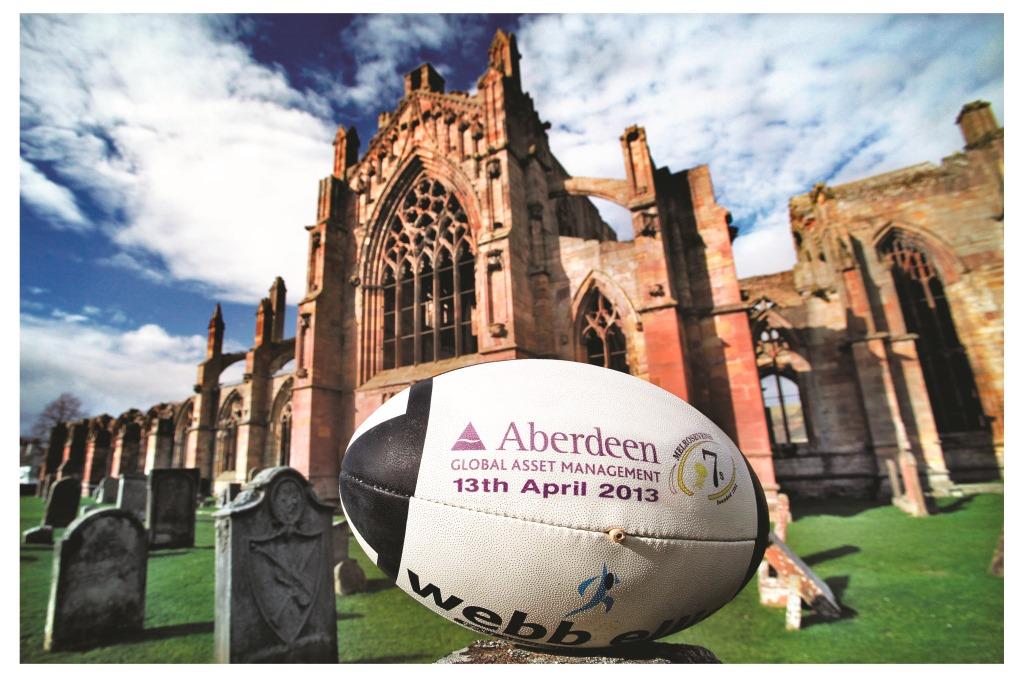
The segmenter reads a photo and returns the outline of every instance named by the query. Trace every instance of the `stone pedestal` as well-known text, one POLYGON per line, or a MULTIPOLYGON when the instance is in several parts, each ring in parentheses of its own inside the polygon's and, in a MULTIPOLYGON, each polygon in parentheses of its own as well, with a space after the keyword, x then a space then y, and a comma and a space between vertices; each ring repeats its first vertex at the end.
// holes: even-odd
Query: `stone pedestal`
POLYGON ((711 651, 703 647, 693 645, 652 642, 635 643, 619 648, 596 650, 571 654, 558 654, 536 651, 502 640, 491 640, 478 641, 437 661, 438 664, 716 664, 721 662, 711 651))

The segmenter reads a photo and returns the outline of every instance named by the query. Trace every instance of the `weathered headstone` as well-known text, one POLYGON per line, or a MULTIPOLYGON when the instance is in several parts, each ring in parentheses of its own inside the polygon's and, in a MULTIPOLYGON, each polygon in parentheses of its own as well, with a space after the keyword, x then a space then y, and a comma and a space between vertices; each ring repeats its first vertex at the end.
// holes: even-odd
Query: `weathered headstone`
POLYGON ((237 496, 240 492, 241 488, 241 483, 230 483, 222 488, 218 493, 218 500, 217 504, 218 508, 223 508, 230 504, 237 496))
POLYGON ((336 595, 343 596, 363 592, 367 590, 367 580, 364 572, 358 562, 353 559, 346 559, 334 566, 334 590, 336 595))
POLYGON ((55 549, 51 590, 45 630, 44 649, 52 651, 98 644, 123 637, 125 633, 141 630, 144 616, 147 554, 146 533, 141 523, 130 512, 114 508, 107 508, 91 512, 73 522, 55 549))
POLYGON ((334 663, 338 660, 335 602, 331 584, 332 539, 331 532, 332 506, 321 502, 306 479, 291 467, 278 467, 262 471, 230 505, 215 513, 216 533, 214 657, 217 662, 244 663, 269 662, 334 663))
POLYGON ((76 478, 70 477, 58 481, 52 488, 47 506, 43 524, 59 528, 68 526, 77 516, 81 493, 81 482, 76 478))
POLYGON ((348 544, 350 532, 348 522, 340 522, 333 525, 332 529, 334 572, 334 588, 337 595, 347 595, 365 591, 367 586, 365 573, 357 561, 349 556, 348 544))
POLYGON ((351 532, 348 523, 343 521, 332 525, 333 559, 335 565, 349 558, 349 550, 348 545, 351 532))
POLYGON ((196 506, 196 497, 200 475, 198 468, 184 469, 164 469, 151 469, 148 480, 146 515, 146 525, 149 535, 151 548, 190 548, 194 546, 196 506))
POLYGON ((108 504, 116 504, 119 487, 119 478, 113 477, 104 477, 99 483, 97 489, 96 499, 99 503, 108 504))
POLYGON ((23 534, 25 543, 30 544, 53 545, 53 527, 48 525, 41 526, 26 530, 23 534))
POLYGON ((140 522, 144 522, 146 513, 147 489, 147 478, 142 475, 122 475, 119 479, 117 499, 117 508, 124 510, 128 510, 138 518, 140 522))

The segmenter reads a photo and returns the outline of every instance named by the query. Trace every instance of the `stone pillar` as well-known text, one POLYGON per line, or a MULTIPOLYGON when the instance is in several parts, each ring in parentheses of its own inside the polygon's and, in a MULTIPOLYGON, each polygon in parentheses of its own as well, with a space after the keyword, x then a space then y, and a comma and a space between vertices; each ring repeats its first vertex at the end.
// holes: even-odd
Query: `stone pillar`
POLYGON ((299 304, 296 337, 296 368, 292 399, 293 423, 289 464, 308 478, 319 496, 334 503, 338 501, 337 481, 344 445, 352 431, 352 391, 354 387, 355 339, 342 336, 344 303, 354 303, 354 288, 345 278, 349 231, 346 224, 355 218, 350 212, 354 208, 345 184, 332 177, 321 180, 317 223, 309 228, 309 257, 306 295, 299 304))
POLYGON ((107 428, 110 423, 109 417, 102 417, 98 419, 93 419, 90 423, 83 469, 82 484, 83 495, 88 495, 91 486, 95 485, 108 475, 111 458, 111 434, 107 428))
POLYGON ((173 453, 173 419, 158 417, 150 421, 146 442, 144 472, 148 473, 155 468, 165 468, 170 467, 173 453))
POLYGON ((930 398, 915 344, 916 336, 907 334, 898 296, 890 271, 891 264, 881 265, 878 289, 885 321, 889 331, 888 346, 892 359, 893 368, 899 370, 898 389, 902 396, 900 410, 913 427, 914 434, 909 436, 912 450, 916 441, 916 451, 924 460, 929 483, 932 489, 947 490, 952 487, 941 444, 930 403, 930 398))
POLYGON ((336 615, 332 576, 331 506, 319 501, 310 484, 294 468, 278 467, 262 471, 234 502, 215 514, 216 534, 214 658, 219 663, 336 663, 338 659, 336 615))

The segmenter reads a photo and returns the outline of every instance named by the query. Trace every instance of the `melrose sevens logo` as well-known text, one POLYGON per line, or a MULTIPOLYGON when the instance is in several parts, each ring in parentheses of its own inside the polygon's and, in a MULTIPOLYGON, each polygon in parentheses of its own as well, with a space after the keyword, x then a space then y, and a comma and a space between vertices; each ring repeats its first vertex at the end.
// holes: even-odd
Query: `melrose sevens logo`
POLYGON ((736 492, 736 467, 735 460, 729 450, 716 442, 712 436, 706 433, 695 433, 683 439, 677 446, 673 454, 676 462, 670 474, 671 480, 670 488, 673 494, 682 493, 688 496, 703 495, 710 501, 719 504, 726 502, 736 492))
POLYGON ((476 451, 487 450, 479 435, 470 421, 467 425, 451 449, 454 451, 461 451, 472 450, 476 451))

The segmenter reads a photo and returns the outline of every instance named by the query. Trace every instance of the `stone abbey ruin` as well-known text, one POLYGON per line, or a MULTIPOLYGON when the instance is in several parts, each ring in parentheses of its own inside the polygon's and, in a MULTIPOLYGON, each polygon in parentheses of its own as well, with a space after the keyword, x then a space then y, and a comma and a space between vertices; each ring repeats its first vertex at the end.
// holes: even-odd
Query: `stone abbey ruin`
POLYGON ((199 365, 194 392, 175 402, 58 425, 50 434, 39 485, 76 475, 85 493, 102 479, 172 468, 198 468, 205 493, 245 484, 261 469, 288 464, 310 480, 321 499, 336 502, 340 458, 353 429, 386 399, 420 379, 481 361, 542 357, 589 362, 644 378, 697 406, 735 440, 757 472, 778 516, 786 496, 892 496, 897 499, 955 491, 958 484, 1000 480, 1003 463, 1003 134, 987 102, 969 103, 957 117, 966 146, 937 165, 925 163, 841 185, 819 185, 789 202, 796 267, 783 273, 736 279, 729 210, 716 202, 708 166, 674 170, 654 164, 643 127, 631 126, 620 137, 626 179, 571 177, 550 151, 546 128, 521 84, 515 37, 498 31, 475 93, 446 92, 444 79, 427 63, 405 76, 405 94, 393 111, 382 113, 363 155, 355 129, 338 128, 332 173, 320 182, 316 222, 308 227, 308 272, 301 288, 295 337, 285 338, 285 283, 278 277, 257 309, 255 339, 248 352, 225 353, 219 305, 209 324, 206 359, 199 365), (634 238, 620 242, 588 198, 607 199, 630 211, 634 238), (242 383, 220 383, 225 367, 245 362, 242 383))

